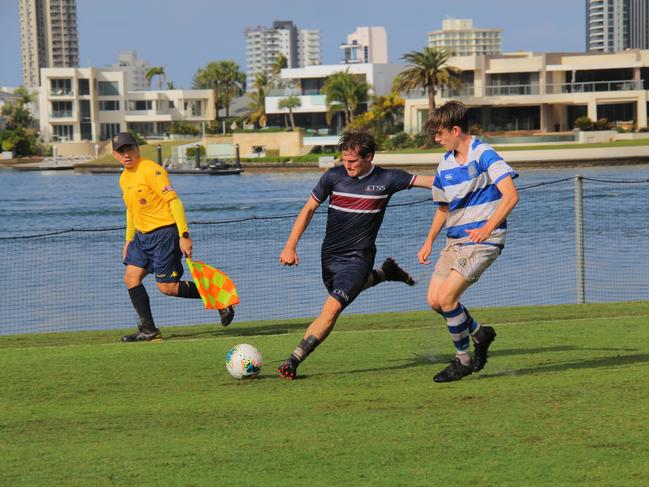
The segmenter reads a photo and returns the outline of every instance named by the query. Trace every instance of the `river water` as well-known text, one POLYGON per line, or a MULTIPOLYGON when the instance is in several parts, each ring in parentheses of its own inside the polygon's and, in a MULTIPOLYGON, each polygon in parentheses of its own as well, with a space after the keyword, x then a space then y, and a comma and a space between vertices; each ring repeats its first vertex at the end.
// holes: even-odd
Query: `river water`
MULTIPOLYGON (((64 171, 24 172, 0 171, 0 215, 4 229, 0 242, 6 264, 0 291, 0 333, 92 329, 132 326, 134 318, 121 278, 120 254, 123 240, 124 210, 118 184, 118 174, 80 174, 64 171)), ((647 280, 649 262, 647 210, 649 184, 635 182, 649 179, 649 165, 541 170, 522 170, 516 182, 521 191, 521 202, 510 218, 510 232, 506 249, 494 265, 467 294, 464 302, 469 306, 489 306, 576 303, 575 174, 584 175, 585 298, 587 302, 649 299, 647 280)), ((229 273, 238 285, 242 302, 238 309, 237 320, 281 319, 316 315, 326 295, 321 285, 318 253, 324 227, 325 213, 317 214, 298 248, 303 264, 291 269, 278 265, 277 259, 294 219, 320 176, 320 171, 245 173, 239 176, 172 175, 172 181, 185 206, 195 245, 195 258, 215 265, 229 273)), ((425 309, 425 286, 433 268, 417 264, 416 254, 426 234, 433 209, 428 192, 417 188, 394 195, 379 236, 377 262, 392 254, 421 284, 412 288, 389 282, 365 293, 347 310, 351 313, 359 313, 425 309)), ((160 325, 213 322, 217 319, 194 302, 158 296, 151 278, 147 280, 156 319, 160 325)))

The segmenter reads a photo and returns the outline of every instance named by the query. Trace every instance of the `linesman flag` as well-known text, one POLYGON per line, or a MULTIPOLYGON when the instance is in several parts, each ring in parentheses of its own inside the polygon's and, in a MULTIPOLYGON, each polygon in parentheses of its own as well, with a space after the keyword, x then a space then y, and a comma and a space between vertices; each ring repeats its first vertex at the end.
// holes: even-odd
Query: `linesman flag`
POLYGON ((229 306, 239 304, 240 301, 238 295, 237 290, 232 280, 223 272, 209 265, 199 261, 193 261, 187 258, 187 263, 206 309, 223 309, 229 306))

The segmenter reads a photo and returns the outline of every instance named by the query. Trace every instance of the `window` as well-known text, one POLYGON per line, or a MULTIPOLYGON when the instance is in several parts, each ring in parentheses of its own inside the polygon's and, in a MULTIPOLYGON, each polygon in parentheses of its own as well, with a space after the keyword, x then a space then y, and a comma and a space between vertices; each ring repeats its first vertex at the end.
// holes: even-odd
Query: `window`
POLYGON ((120 109, 120 104, 119 100, 103 100, 99 101, 99 110, 102 111, 119 111, 120 109))
POLYGON ((129 111, 142 111, 151 110, 152 108, 152 101, 150 100, 133 100, 129 102, 129 111))
POLYGON ((69 141, 73 139, 73 125, 53 125, 53 137, 55 141, 69 141))
POLYGON ((99 96, 119 96, 119 81, 98 81, 98 86, 99 96))
POLYGON ((88 95, 90 94, 89 81, 88 79, 79 79, 78 82, 78 91, 80 96, 84 95, 88 95))
POLYGON ((173 109, 175 108, 174 101, 169 99, 168 104, 169 109, 173 109))
POLYGON ((80 126, 80 134, 81 140, 92 140, 92 127, 91 123, 81 123, 80 126))
POLYGON ((72 101, 56 101, 52 103, 52 118, 67 118, 72 117, 72 101))
POLYGON ((72 95, 72 79, 50 79, 51 91, 51 95, 58 96, 67 96, 72 95))
POLYGON ((120 123, 101 123, 100 126, 100 140, 108 140, 115 136, 116 134, 120 132, 120 123))

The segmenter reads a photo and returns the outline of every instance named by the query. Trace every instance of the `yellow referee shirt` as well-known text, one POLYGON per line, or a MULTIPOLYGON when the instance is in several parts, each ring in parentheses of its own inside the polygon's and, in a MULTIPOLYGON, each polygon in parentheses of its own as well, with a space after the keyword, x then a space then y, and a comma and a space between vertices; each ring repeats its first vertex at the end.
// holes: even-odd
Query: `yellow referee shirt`
POLYGON ((123 170, 119 182, 126 208, 132 213, 135 229, 140 232, 149 232, 157 228, 175 223, 169 204, 177 195, 169 180, 167 170, 151 160, 141 159, 135 168, 123 170))

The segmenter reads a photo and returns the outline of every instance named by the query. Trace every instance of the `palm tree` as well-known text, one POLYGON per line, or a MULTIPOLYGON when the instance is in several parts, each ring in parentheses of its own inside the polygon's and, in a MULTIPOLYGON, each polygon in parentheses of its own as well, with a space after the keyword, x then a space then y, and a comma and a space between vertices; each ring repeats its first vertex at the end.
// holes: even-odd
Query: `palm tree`
POLYGON ((299 97, 295 96, 290 96, 280 100, 278 104, 278 108, 284 110, 282 109, 287 109, 289 112, 290 121, 293 132, 296 129, 295 124, 293 109, 301 106, 301 102, 299 97))
POLYGON ((358 105, 367 101, 370 85, 366 82, 362 76, 351 74, 347 71, 334 73, 328 77, 321 91, 325 96, 325 104, 327 108, 327 123, 330 123, 334 113, 338 111, 343 111, 345 118, 345 125, 348 125, 354 119, 354 115, 358 105))
POLYGON ((161 90, 162 88, 163 81, 166 80, 166 75, 163 65, 158 67, 153 67, 149 68, 145 74, 145 78, 150 87, 153 77, 158 76, 158 90, 161 90))
POLYGON ((216 119, 218 119, 218 114, 220 106, 225 106, 226 110, 226 117, 229 117, 229 109, 232 98, 239 95, 243 92, 243 85, 245 81, 245 74, 241 72, 238 64, 233 61, 217 61, 208 63, 205 67, 198 69, 193 78, 193 88, 198 89, 210 89, 214 90, 215 100, 216 119))
POLYGON ((251 111, 248 117, 248 121, 251 123, 257 123, 262 128, 266 126, 267 120, 267 116, 265 110, 265 99, 270 87, 270 82, 268 76, 263 72, 257 74, 253 86, 254 91, 249 93, 248 96, 250 97, 251 101, 248 107, 251 111))
POLYGON ((226 119, 230 116, 229 111, 231 102, 234 97, 240 96, 243 92, 246 76, 240 69, 239 65, 233 61, 219 61, 219 72, 222 84, 221 96, 226 112, 226 119))
POLYGON ((281 72, 281 70, 288 67, 288 60, 285 55, 281 53, 277 53, 276 57, 274 61, 270 67, 270 73, 273 79, 277 79, 281 72))
POLYGON ((429 118, 435 109, 435 98, 438 88, 459 86, 461 82, 458 76, 461 70, 456 67, 445 65, 451 55, 447 50, 427 47, 420 51, 413 51, 405 54, 401 57, 410 65, 395 78, 394 88, 398 91, 408 92, 419 89, 426 89, 429 103, 429 118))

